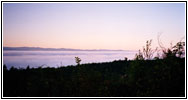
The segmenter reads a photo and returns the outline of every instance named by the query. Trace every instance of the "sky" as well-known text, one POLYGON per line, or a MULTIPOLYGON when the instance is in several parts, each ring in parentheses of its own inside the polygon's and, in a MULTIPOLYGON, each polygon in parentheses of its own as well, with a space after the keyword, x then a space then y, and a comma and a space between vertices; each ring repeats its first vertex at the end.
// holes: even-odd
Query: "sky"
POLYGON ((174 44, 182 39, 185 35, 185 3, 171 3, 166 3, 3 3, 3 46, 16 47, 24 47, 22 46, 31 47, 58 48, 88 49, 113 49, 132 50, 136 50, 141 49, 145 45, 146 41, 152 39, 152 48, 158 47, 158 41, 157 37, 161 34, 160 39, 165 47, 169 47, 170 43, 174 44))

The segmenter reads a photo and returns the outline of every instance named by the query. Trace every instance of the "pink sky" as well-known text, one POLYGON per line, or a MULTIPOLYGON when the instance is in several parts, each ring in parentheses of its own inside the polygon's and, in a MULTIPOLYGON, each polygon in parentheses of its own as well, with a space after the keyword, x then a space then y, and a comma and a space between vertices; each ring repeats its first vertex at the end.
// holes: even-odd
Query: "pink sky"
POLYGON ((180 40, 181 38, 185 36, 185 3, 39 3, 3 3, 3 46, 7 46, 20 47, 24 46, 33 47, 58 48, 90 49, 114 49, 133 50, 137 50, 142 48, 145 44, 146 40, 153 39, 153 47, 157 47, 157 37, 159 33, 162 33, 161 38, 162 41, 165 46, 169 47, 171 42, 174 44, 180 40))

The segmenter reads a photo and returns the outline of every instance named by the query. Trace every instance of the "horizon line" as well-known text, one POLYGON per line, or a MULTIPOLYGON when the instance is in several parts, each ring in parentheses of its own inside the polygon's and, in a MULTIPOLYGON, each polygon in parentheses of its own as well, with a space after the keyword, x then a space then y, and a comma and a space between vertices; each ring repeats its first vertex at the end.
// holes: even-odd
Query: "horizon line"
POLYGON ((68 48, 53 48, 49 47, 51 48, 47 47, 41 47, 35 46, 37 47, 32 46, 34 47, 30 46, 17 46, 19 47, 13 46, 3 46, 3 50, 5 48, 10 48, 12 50, 18 49, 21 50, 21 48, 27 48, 29 51, 29 47, 31 49, 47 49, 45 50, 49 49, 54 50, 59 50, 63 49, 67 50, 71 49, 69 50, 74 50, 77 51, 75 50, 88 51, 139 51, 137 50, 131 50, 117 49, 82 49, 68 48))

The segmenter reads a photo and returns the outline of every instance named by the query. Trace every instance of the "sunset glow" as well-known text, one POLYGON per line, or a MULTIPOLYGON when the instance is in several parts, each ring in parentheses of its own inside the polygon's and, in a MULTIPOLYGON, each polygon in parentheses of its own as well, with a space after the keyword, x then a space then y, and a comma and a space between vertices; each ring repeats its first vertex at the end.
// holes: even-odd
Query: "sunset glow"
POLYGON ((133 50, 137 50, 141 48, 145 44, 146 40, 153 39, 152 47, 157 47, 157 37, 160 32, 161 35, 161 39, 164 45, 168 47, 172 41, 174 44, 178 41, 185 36, 185 3, 3 3, 3 46, 18 47, 26 46, 29 47, 61 48, 86 49, 114 49, 133 50))

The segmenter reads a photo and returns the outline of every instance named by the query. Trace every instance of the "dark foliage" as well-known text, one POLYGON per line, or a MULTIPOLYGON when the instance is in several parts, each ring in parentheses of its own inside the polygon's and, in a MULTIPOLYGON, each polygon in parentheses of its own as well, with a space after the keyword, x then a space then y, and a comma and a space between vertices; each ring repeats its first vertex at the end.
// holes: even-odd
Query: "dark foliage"
POLYGON ((106 96, 111 97, 122 96, 126 97, 127 96, 173 96, 185 96, 185 58, 171 57, 169 58, 154 60, 144 60, 124 61, 126 60, 121 61, 117 61, 106 63, 101 63, 83 64, 78 67, 74 66, 70 66, 57 68, 30 68, 29 66, 25 69, 17 69, 12 67, 9 71, 4 64, 3 71, 3 96, 8 97, 15 97, 19 96, 24 97, 38 97, 42 96, 46 97, 49 96, 62 97, 66 96, 67 97, 80 97, 78 96, 87 97, 95 97, 99 96, 102 97, 106 96))

